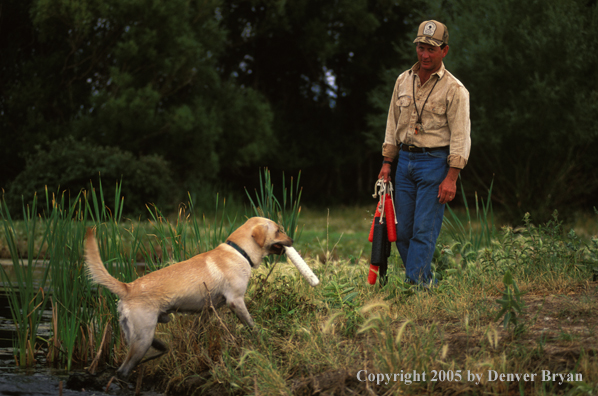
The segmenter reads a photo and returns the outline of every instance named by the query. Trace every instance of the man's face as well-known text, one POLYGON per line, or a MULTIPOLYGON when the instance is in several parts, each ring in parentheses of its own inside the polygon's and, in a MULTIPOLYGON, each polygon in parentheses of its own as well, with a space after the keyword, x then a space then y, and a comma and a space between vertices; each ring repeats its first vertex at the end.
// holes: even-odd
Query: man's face
POLYGON ((443 58, 447 55, 449 49, 448 45, 443 49, 437 46, 434 46, 419 42, 416 47, 418 59, 421 68, 431 73, 437 71, 440 67, 442 63, 443 58))

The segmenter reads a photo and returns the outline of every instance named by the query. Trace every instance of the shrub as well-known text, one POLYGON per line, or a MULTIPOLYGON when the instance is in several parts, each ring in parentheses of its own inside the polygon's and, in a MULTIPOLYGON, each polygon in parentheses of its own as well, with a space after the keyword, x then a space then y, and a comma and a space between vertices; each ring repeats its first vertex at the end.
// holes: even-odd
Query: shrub
POLYGON ((46 187, 50 193, 67 194, 74 198, 81 189, 98 188, 101 182, 108 206, 114 207, 114 195, 116 184, 122 181, 121 195, 125 200, 123 213, 129 216, 144 216, 147 212, 145 205, 155 204, 167 212, 173 208, 174 196, 173 192, 175 185, 169 165, 162 157, 154 155, 136 157, 131 153, 117 148, 98 146, 86 141, 76 141, 72 136, 49 143, 48 148, 36 147, 36 153, 27 157, 25 169, 8 185, 6 200, 14 216, 21 212, 23 200, 26 204, 37 194, 44 196, 46 187))

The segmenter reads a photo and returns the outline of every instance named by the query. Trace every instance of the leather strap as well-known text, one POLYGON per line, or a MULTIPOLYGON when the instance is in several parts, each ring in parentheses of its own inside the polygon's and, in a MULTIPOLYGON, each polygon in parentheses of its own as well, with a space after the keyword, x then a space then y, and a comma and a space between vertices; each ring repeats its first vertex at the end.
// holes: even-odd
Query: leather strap
POLYGON ((235 243, 231 241, 227 240, 225 243, 232 247, 240 253, 249 263, 252 268, 254 268, 255 267, 253 263, 247 253, 240 247, 235 243))
POLYGON ((421 148, 416 146, 410 145, 401 144, 401 150, 409 152, 413 152, 420 153, 433 151, 440 150, 445 150, 449 149, 449 146, 440 147, 428 148, 421 148))

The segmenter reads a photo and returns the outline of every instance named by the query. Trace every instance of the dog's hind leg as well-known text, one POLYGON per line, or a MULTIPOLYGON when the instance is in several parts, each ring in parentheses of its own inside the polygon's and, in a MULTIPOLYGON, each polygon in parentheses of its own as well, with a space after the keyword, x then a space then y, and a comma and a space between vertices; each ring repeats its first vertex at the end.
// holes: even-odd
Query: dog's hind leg
MULTIPOLYGON (((134 367, 140 362, 149 349, 154 343, 154 335, 157 322, 157 315, 152 312, 136 310, 130 310, 128 317, 121 318, 121 324, 128 339, 129 347, 128 353, 124 361, 117 371, 118 376, 125 379, 129 376, 134 367)), ((159 340, 158 348, 166 348, 159 340)))
POLYGON ((158 351, 158 353, 154 355, 148 357, 142 360, 139 364, 145 363, 152 360, 162 356, 163 355, 168 352, 168 348, 167 344, 160 340, 156 338, 153 338, 153 340, 151 344, 152 347, 158 351))
POLYGON ((151 334, 148 336, 144 334, 140 337, 134 336, 134 340, 130 343, 130 348, 128 353, 124 361, 120 367, 117 371, 118 377, 125 379, 129 376, 132 370, 141 360, 147 352, 152 344, 153 335, 153 327, 151 330, 151 334))

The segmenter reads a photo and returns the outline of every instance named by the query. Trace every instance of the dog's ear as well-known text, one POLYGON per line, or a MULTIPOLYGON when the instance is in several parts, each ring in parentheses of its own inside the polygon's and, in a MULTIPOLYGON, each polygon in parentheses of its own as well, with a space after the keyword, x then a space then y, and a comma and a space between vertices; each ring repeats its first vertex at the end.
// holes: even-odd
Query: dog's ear
POLYGON ((263 224, 259 224, 255 226, 254 226, 252 230, 252 236, 258 245, 263 248, 265 244, 267 235, 267 226, 263 224))

